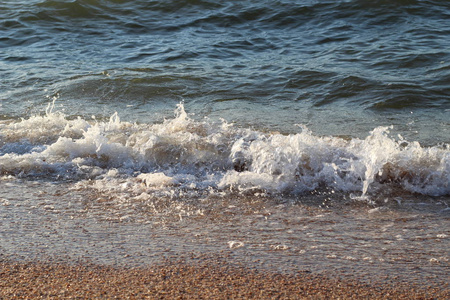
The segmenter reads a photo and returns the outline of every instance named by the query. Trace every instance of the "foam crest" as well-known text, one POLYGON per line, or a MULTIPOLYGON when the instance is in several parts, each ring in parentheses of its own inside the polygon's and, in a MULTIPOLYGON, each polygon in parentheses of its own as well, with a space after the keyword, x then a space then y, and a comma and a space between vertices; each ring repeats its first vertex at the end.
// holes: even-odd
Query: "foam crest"
POLYGON ((262 132, 233 126, 225 122, 195 121, 185 112, 183 104, 179 104, 175 112, 175 117, 158 124, 138 124, 121 121, 117 112, 107 122, 79 118, 69 120, 62 114, 49 111, 43 116, 34 116, 24 120, 0 124, 0 175, 11 175, 19 177, 61 178, 79 181, 81 185, 117 193, 138 195, 156 193, 175 196, 185 193, 192 195, 227 192, 252 193, 287 193, 296 195, 322 189, 345 192, 359 192, 363 199, 376 186, 385 185, 427 195, 450 195, 450 155, 447 145, 423 147, 418 143, 390 137, 388 127, 375 128, 365 139, 345 139, 329 136, 316 136, 304 126, 299 133, 286 135, 262 132), (90 183, 83 184, 88 178, 90 183))

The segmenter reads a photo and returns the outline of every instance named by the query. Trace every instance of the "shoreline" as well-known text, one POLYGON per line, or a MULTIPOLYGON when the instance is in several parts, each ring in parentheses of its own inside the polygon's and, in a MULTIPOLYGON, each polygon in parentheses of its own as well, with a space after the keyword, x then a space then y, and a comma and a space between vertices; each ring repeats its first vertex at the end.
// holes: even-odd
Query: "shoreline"
POLYGON ((164 299, 339 299, 449 299, 450 291, 447 284, 440 289, 433 287, 423 287, 392 281, 388 283, 373 282, 369 284, 353 280, 328 277, 301 270, 294 274, 285 274, 269 271, 264 271, 233 264, 219 258, 216 262, 210 259, 192 262, 168 260, 158 264, 145 267, 117 267, 84 263, 75 264, 65 263, 0 261, 0 299, 28 299, 47 298, 54 299, 77 298, 164 299))

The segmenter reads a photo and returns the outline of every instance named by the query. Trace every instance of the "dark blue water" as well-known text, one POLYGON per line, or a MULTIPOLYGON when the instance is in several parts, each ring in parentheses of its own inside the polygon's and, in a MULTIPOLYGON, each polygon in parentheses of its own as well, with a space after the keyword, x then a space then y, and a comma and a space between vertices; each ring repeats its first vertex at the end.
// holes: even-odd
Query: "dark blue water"
POLYGON ((98 263, 142 265, 160 260, 169 253, 187 257, 191 251, 213 255, 226 250, 238 262, 262 261, 265 267, 280 271, 308 268, 314 271, 372 279, 396 275, 406 282, 442 287, 448 277, 450 164, 450 0, 247 1, 35 0, 23 1, 5 0, 0 2, 0 258, 39 259, 51 257, 85 259, 98 263))

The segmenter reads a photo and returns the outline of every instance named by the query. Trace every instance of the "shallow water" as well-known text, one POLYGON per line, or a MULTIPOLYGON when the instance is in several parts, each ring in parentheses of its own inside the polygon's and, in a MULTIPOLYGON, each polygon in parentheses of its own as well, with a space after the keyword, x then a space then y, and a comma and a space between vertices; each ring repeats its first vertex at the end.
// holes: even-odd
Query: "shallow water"
POLYGON ((160 261, 163 257, 188 257, 198 254, 226 253, 233 261, 284 272, 307 270, 358 277, 367 281, 384 276, 404 281, 440 286, 448 276, 450 180, 450 7, 448 1, 397 0, 393 1, 315 1, 291 2, 143 1, 86 0, 64 1, 35 0, 31 1, 3 1, 0 7, 0 244, 1 257, 17 259, 84 260, 107 264, 142 265, 160 261))
POLYGON ((383 206, 368 206, 347 198, 343 195, 312 195, 294 199, 285 197, 273 198, 236 195, 218 196, 209 196, 203 199, 156 199, 152 201, 127 201, 83 191, 68 192, 69 184, 10 181, 2 191, 1 236, 1 259, 38 260, 84 262, 123 266, 142 266, 159 262, 163 259, 194 259, 199 256, 225 255, 231 262, 244 264, 250 267, 281 272, 309 271, 342 277, 349 277, 368 282, 390 280, 442 288, 448 276, 449 216, 448 198, 431 198, 420 196, 385 198, 383 206), (26 196, 10 196, 26 185, 26 196))

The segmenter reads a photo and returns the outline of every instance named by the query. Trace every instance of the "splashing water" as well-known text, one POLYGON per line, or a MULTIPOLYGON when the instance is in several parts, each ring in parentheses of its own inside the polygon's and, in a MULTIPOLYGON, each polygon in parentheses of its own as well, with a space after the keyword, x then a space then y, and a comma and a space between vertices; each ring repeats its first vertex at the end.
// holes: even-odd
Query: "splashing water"
POLYGON ((24 120, 0 124, 0 174, 28 178, 49 178, 79 181, 79 185, 99 186, 115 191, 118 182, 129 187, 129 191, 138 194, 150 189, 157 193, 177 194, 181 191, 200 194, 206 191, 249 193, 285 193, 297 195, 324 188, 345 192, 361 191, 362 197, 366 196, 373 185, 388 184, 397 186, 407 191, 431 195, 447 195, 450 191, 450 157, 448 146, 421 147, 418 142, 397 141, 388 136, 390 127, 377 127, 363 140, 355 138, 348 140, 331 136, 317 137, 304 126, 300 133, 286 135, 256 131, 245 128, 238 128, 225 122, 195 121, 189 118, 181 102, 175 112, 175 117, 158 124, 136 124, 121 121, 117 113, 113 114, 108 122, 90 121, 79 118, 70 121, 61 113, 48 109, 45 116, 34 116, 24 120))

